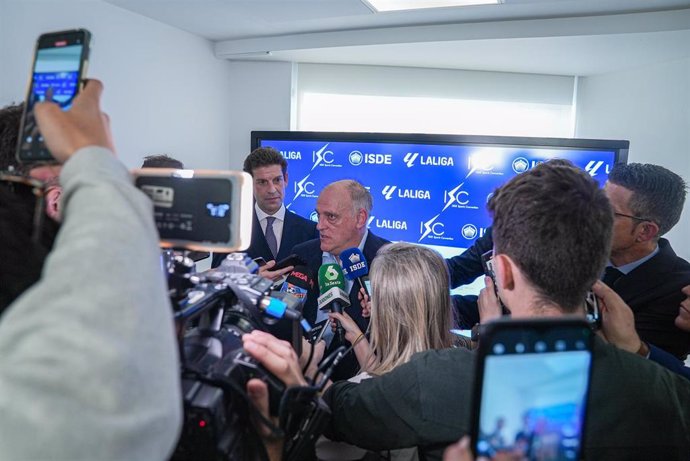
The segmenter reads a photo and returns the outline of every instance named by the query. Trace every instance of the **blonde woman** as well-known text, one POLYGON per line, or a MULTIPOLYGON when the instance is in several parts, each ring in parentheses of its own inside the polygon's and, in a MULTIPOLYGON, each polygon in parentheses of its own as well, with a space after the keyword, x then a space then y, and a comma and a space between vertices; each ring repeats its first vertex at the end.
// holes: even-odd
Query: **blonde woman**
MULTIPOLYGON (((359 382, 372 376, 382 375, 407 362, 416 353, 430 349, 441 349, 453 346, 451 301, 449 293, 449 276, 445 262, 438 253, 425 247, 404 243, 392 243, 381 248, 373 262, 370 273, 372 297, 371 302, 370 343, 348 314, 330 314, 332 320, 339 320, 345 330, 346 339, 354 345, 354 351, 363 372, 349 380, 359 382)), ((369 459, 372 454, 361 449, 322 438, 317 444, 317 457, 322 460, 342 460, 369 459)), ((416 447, 379 454, 381 459, 401 460, 418 460, 416 447)))

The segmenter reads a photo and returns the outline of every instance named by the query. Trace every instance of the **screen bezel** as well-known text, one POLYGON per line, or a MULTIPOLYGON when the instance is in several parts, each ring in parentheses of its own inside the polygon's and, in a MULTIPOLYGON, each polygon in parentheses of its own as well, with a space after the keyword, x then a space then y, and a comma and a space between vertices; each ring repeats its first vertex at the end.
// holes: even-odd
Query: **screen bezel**
POLYGON ((492 349, 496 336, 508 332, 526 332, 535 337, 543 336, 546 332, 563 331, 568 331, 573 334, 585 331, 586 350, 591 354, 587 374, 587 381, 578 456, 580 460, 584 451, 588 415, 589 411, 589 396, 591 385, 591 379, 593 356, 594 334, 585 320, 579 317, 563 317, 558 319, 548 318, 521 319, 503 318, 492 321, 482 326, 480 332, 480 337, 475 370, 470 426, 470 444, 473 454, 477 456, 476 450, 480 429, 480 415, 482 404, 482 395, 486 357, 492 355, 492 349))
POLYGON ((614 163, 628 163, 629 140, 614 140, 567 138, 490 136, 478 135, 413 134, 402 133, 329 132, 288 131, 251 131, 251 150, 261 147, 261 142, 274 141, 311 141, 393 143, 456 145, 479 145, 501 147, 566 148, 587 150, 592 149, 614 151, 614 163))
POLYGON ((37 39, 30 68, 28 82, 25 94, 24 105, 20 125, 16 151, 16 158, 18 162, 25 164, 41 162, 55 162, 54 158, 45 145, 45 143, 42 144, 38 155, 34 155, 31 150, 27 151, 22 149, 22 145, 24 137, 24 129, 28 116, 30 112, 29 103, 32 97, 32 91, 34 83, 34 75, 39 51, 44 49, 55 48, 53 44, 57 41, 63 40, 69 42, 64 46, 68 46, 80 43, 82 47, 77 78, 77 86, 75 97, 80 92, 82 83, 87 71, 90 52, 91 33, 86 29, 79 29, 60 31, 43 34, 37 39), (27 153, 32 154, 27 156, 27 153))

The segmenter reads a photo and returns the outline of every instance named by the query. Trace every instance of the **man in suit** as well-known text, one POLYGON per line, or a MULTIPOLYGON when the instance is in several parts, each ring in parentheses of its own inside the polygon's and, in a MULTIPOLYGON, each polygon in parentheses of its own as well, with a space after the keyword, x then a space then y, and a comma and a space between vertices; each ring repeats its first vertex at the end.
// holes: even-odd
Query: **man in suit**
POLYGON ((612 245, 609 264, 606 269, 603 281, 613 289, 633 311, 635 319, 635 327, 643 342, 650 343, 684 360, 690 350, 690 333, 677 327, 674 322, 683 299, 682 288, 690 283, 690 264, 675 254, 668 240, 661 237, 675 225, 680 218, 686 194, 686 184, 680 176, 658 165, 633 163, 629 164, 617 164, 610 173, 605 190, 614 211, 614 223, 612 245))
MULTIPOLYGON (((372 206, 372 197, 368 190, 355 180, 342 180, 330 184, 323 189, 318 197, 316 209, 319 217, 317 228, 320 234, 320 238, 308 241, 294 247, 293 252, 302 258, 315 277, 321 264, 340 263, 339 256, 341 252, 349 248, 359 247, 370 265, 380 247, 389 242, 375 235, 366 227, 372 206)), ((367 330, 368 318, 363 317, 358 297, 358 285, 346 280, 351 305, 343 310, 357 323, 362 332, 367 330)), ((315 288, 309 291, 302 315, 311 323, 328 318, 324 312, 317 312, 318 284, 315 288)), ((358 367, 353 353, 347 355, 332 375, 333 379, 345 379, 354 375, 358 367)), ((326 353, 340 345, 334 340, 326 353)), ((344 344, 349 347, 349 343, 344 344)))
MULTIPOLYGON (((315 223, 287 210, 283 204, 285 189, 288 182, 287 160, 276 150, 269 147, 260 147, 251 152, 244 161, 243 170, 252 176, 255 202, 251 243, 246 252, 252 259, 260 257, 268 262, 268 269, 274 265, 269 261, 279 261, 292 253, 292 247, 305 241, 318 237, 315 223)), ((213 256, 212 268, 218 266, 227 255, 219 253, 213 256)), ((281 274, 288 272, 293 268, 288 267, 281 274)))

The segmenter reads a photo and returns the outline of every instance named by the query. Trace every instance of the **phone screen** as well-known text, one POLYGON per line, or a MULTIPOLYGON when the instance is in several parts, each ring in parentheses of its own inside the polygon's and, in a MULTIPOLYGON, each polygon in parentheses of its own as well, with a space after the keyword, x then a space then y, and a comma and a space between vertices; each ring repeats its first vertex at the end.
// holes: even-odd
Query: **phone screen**
POLYGON ((582 321, 576 326, 562 326, 498 330, 487 339, 483 333, 480 337, 480 346, 485 352, 479 356, 483 366, 479 415, 475 419, 474 447, 476 455, 493 459, 502 456, 520 460, 535 459, 554 461, 580 459, 580 449, 588 391, 591 360, 591 331, 582 321), (488 340, 491 344, 481 344, 488 340))
POLYGON ((46 148, 34 118, 33 108, 37 102, 52 101, 56 103, 64 110, 69 110, 79 89, 79 85, 85 71, 85 63, 88 57, 89 41, 90 34, 84 30, 76 30, 43 35, 38 40, 27 98, 23 117, 18 150, 18 159, 23 162, 30 162, 51 160, 52 157, 46 148))

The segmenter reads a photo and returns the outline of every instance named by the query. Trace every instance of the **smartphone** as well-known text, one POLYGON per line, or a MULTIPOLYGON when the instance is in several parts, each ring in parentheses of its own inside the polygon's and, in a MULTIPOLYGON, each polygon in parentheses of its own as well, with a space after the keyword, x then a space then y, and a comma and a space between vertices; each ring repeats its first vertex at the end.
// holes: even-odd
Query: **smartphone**
POLYGON ((284 268, 290 266, 306 265, 305 261, 302 258, 295 254, 292 254, 281 260, 277 262, 271 270, 279 270, 284 268))
POLYGON ((255 261, 259 267, 263 267, 267 263, 265 259, 262 257, 257 257, 253 259, 254 263, 255 261))
POLYGON ((204 252, 222 252, 227 253, 244 250, 249 246, 251 238, 253 203, 252 178, 247 173, 230 171, 186 170, 159 168, 146 168, 132 171, 135 185, 153 201, 154 220, 157 227, 162 248, 182 249, 204 252))
POLYGON ((494 292, 500 304, 503 315, 509 315, 510 313, 506 307, 503 303, 499 295, 495 275, 493 264, 493 250, 490 250, 482 254, 481 259, 483 269, 486 275, 490 277, 493 283, 494 287, 494 292))
POLYGON ((471 429, 472 445, 475 456, 488 458, 531 459, 562 461, 580 459, 591 371, 593 331, 583 319, 545 319, 523 320, 500 319, 483 325, 480 336, 475 383, 471 429))
POLYGON ((36 44, 33 62, 20 127, 19 139, 17 149, 17 160, 21 163, 50 162, 55 160, 47 149, 36 122, 33 109, 35 104, 42 101, 54 101, 65 111, 70 108, 86 74, 90 51, 91 33, 84 28, 44 34, 39 37, 36 44))

